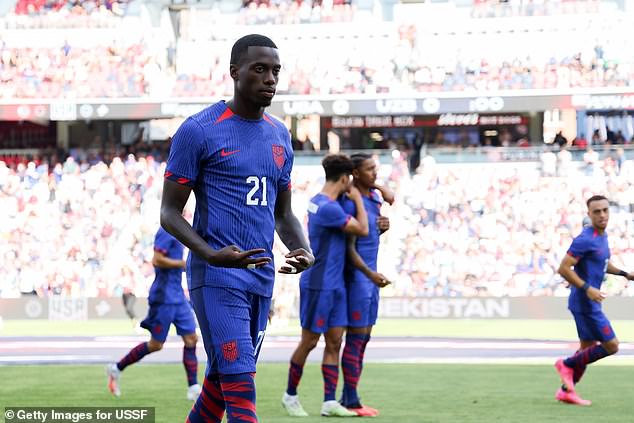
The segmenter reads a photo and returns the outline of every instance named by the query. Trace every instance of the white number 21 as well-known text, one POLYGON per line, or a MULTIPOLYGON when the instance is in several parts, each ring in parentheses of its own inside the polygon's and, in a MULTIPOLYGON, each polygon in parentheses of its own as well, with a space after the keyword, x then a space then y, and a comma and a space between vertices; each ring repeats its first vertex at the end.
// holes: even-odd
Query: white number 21
POLYGON ((256 176, 249 176, 246 180, 247 184, 252 184, 254 185, 251 189, 247 195, 246 201, 247 205, 256 205, 267 206, 267 186, 266 177, 259 178, 256 176), (254 198, 255 194, 259 191, 260 187, 260 183, 262 186, 262 196, 261 200, 254 198))

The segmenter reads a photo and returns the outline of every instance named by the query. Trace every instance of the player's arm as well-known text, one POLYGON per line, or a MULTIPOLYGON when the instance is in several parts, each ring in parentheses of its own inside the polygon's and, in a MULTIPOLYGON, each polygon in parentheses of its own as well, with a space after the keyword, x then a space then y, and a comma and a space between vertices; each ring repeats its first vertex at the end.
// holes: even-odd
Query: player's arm
POLYGON ((356 187, 352 186, 349 193, 346 195, 355 203, 356 211, 356 217, 351 217, 344 226, 343 230, 345 234, 359 236, 368 236, 368 219, 367 214, 360 192, 356 187))
POLYGON ((574 271, 573 267, 577 264, 579 259, 569 254, 567 254, 562 261, 558 270, 558 273, 569 283, 579 289, 583 289, 592 301, 601 302, 606 296, 597 289, 598 288, 593 287, 588 283, 581 279, 578 274, 574 271))
POLYGON ((257 249, 242 251, 234 245, 228 246, 220 250, 213 250, 194 230, 182 215, 183 210, 192 190, 190 186, 177 183, 166 178, 164 181, 162 201, 161 200, 160 222, 162 227, 171 234, 194 253, 211 265, 223 267, 246 267, 250 265, 263 265, 271 261, 269 257, 261 257, 253 258, 249 256, 265 252, 265 249, 257 249))
POLYGON ((152 259, 152 265, 159 268, 168 269, 181 269, 185 268, 186 264, 185 260, 178 260, 169 258, 168 256, 161 251, 155 249, 152 259))
POLYGON ((356 241, 357 237, 353 235, 347 236, 347 258, 351 264, 361 271, 367 278, 380 288, 384 287, 391 283, 385 276, 372 270, 364 261, 356 249, 356 241))
POLYGON ((287 266, 282 266, 279 273, 297 273, 301 272, 314 264, 314 259, 300 223, 292 211, 291 200, 291 189, 279 192, 275 206, 275 220, 276 230, 281 240, 290 251, 285 255, 287 266))
POLYGON ((609 274, 617 275, 618 276, 622 276, 629 280, 634 280, 634 272, 627 272, 618 268, 615 266, 609 261, 608 264, 606 271, 609 274))
POLYGON ((393 191, 386 187, 381 185, 375 184, 374 187, 376 189, 380 192, 382 196, 384 201, 391 205, 393 205, 393 204, 395 200, 395 195, 393 191))

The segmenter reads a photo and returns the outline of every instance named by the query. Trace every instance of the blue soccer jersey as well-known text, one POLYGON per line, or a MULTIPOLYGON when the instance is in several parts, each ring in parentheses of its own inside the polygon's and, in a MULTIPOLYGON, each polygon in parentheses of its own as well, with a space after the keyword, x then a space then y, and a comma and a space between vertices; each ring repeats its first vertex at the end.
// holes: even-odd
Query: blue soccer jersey
POLYGON ((314 265, 302 273, 300 281, 301 287, 319 290, 330 290, 344 287, 344 280, 343 275, 346 252, 346 240, 343 229, 352 216, 345 213, 339 202, 333 200, 320 192, 310 200, 308 208, 308 232, 310 244, 315 260, 314 265))
MULTIPOLYGON (((375 190, 371 190, 369 196, 362 195, 364 205, 368 218, 368 236, 361 237, 357 237, 356 246, 357 251, 362 259, 371 270, 376 271, 379 246, 381 233, 378 227, 377 220, 380 215, 380 211, 382 203, 381 197, 377 194, 375 190)), ((346 283, 365 282, 371 284, 371 287, 376 287, 362 272, 354 267, 351 263, 347 263, 345 277, 346 283)), ((356 206, 355 202, 345 195, 341 200, 345 212, 351 215, 356 215, 356 206)))
MULTIPOLYGON (((182 286, 182 269, 170 269, 155 267, 155 278, 149 292, 148 300, 150 304, 178 304, 186 301, 182 286)), ((155 236, 154 249, 169 258, 175 260, 182 260, 184 247, 178 240, 160 227, 155 236)))
MULTIPOLYGON (((574 269, 580 278, 595 288, 600 289, 606 272, 610 254, 607 235, 599 235, 597 231, 592 227, 586 227, 573 241, 567 253, 567 254, 579 260, 574 269)), ((587 312, 600 311, 601 307, 600 303, 591 301, 584 290, 572 286, 569 298, 569 309, 574 312, 587 312)))
MULTIPOLYGON (((258 248, 267 249, 263 256, 273 257, 272 250, 275 226, 274 209, 278 193, 290 189, 290 177, 293 161, 289 132, 283 124, 265 113, 262 119, 248 120, 234 114, 223 102, 219 102, 192 116, 184 122, 173 137, 165 177, 180 184, 191 186, 196 196, 196 207, 193 225, 195 231, 215 250, 234 244, 243 250, 258 248)), ((188 281, 190 289, 205 286, 233 288, 268 297, 272 295, 275 271, 273 262, 253 270, 217 267, 209 265, 201 258, 190 252, 188 259, 188 281)))

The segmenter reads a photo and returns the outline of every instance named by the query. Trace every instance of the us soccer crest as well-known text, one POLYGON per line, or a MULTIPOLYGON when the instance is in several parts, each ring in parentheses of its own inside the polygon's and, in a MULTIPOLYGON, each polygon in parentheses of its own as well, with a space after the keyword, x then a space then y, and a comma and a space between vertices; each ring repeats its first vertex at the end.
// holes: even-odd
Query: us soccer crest
POLYGON ((236 361, 238 357, 238 351, 236 339, 222 344, 222 350, 225 360, 232 362, 236 361))
POLYGON ((280 169, 282 168, 285 162, 284 151, 284 147, 281 145, 272 145, 272 149, 274 161, 279 170, 280 169))

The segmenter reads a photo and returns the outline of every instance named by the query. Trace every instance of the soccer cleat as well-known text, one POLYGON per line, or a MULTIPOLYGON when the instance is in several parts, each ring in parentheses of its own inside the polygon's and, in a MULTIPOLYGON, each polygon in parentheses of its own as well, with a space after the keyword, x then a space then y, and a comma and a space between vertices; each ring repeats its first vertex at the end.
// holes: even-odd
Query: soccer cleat
POLYGON ((328 417, 357 417, 358 415, 356 412, 349 410, 343 406, 335 400, 328 401, 324 401, 322 405, 321 412, 321 416, 328 417))
POLYGON ((346 407, 348 408, 348 410, 355 412, 358 416, 363 417, 376 417, 379 415, 379 411, 376 409, 364 405, 360 405, 362 406, 354 408, 350 407, 346 407))
POLYGON ((562 383, 566 386, 569 391, 574 392, 574 384, 573 377, 574 373, 573 369, 565 365, 563 359, 559 359, 555 364, 555 368, 560 376, 562 383))
POLYGON ((115 363, 113 363, 106 366, 106 373, 108 377, 108 383, 107 385, 109 390, 114 396, 119 397, 121 393, 119 385, 119 380, 121 372, 115 363))
POLYGON ((200 394, 202 390, 202 388, 199 384, 196 384, 189 386, 187 392, 187 399, 191 401, 193 401, 197 400, 197 399, 200 394))
POLYGON ((591 400, 585 400, 580 397, 573 391, 564 391, 561 387, 557 392, 555 397, 558 401, 576 405, 585 406, 591 406, 591 400))
POLYGON ((290 395, 285 392, 282 398, 282 405, 287 412, 289 416, 294 417, 309 417, 308 413, 304 410, 299 400, 297 395, 290 395))

